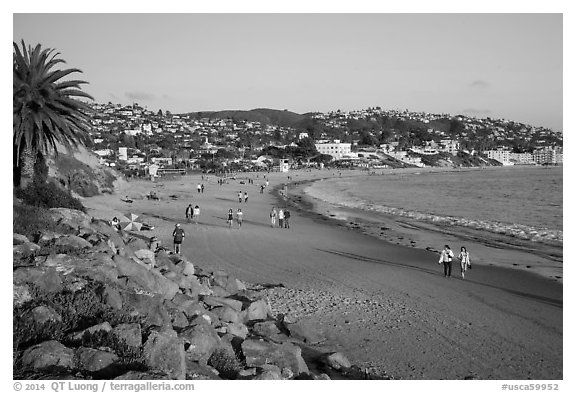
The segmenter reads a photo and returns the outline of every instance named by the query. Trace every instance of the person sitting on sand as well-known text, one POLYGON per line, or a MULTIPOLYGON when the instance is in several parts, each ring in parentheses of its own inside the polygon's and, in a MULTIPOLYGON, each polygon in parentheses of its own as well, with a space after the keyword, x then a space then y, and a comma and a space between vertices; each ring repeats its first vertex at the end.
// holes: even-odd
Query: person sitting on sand
POLYGON ((113 229, 119 230, 121 229, 121 225, 117 217, 114 217, 111 222, 111 225, 115 228, 113 229))
POLYGON ((452 264, 452 260, 454 256, 454 255, 452 251, 448 245, 445 245, 440 255, 440 258, 438 263, 442 263, 444 266, 444 277, 451 277, 452 264))
POLYGON ((240 208, 237 210, 236 217, 239 228, 239 230, 242 226, 243 217, 243 213, 240 208))
POLYGON ((174 249, 174 253, 179 254, 180 254, 181 244, 182 243, 185 236, 185 232, 184 231, 180 226, 180 224, 175 224, 175 228, 172 235, 173 235, 174 249))
POLYGON ((466 248, 466 247, 463 246, 459 255, 458 256, 459 261, 460 259, 461 275, 464 280, 467 268, 471 268, 471 265, 469 253, 466 248))

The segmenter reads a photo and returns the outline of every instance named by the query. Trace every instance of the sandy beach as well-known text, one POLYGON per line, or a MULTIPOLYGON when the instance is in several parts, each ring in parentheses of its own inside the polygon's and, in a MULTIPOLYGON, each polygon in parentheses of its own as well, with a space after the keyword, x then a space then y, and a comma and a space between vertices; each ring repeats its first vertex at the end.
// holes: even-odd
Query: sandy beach
MULTIPOLYGON (((547 272, 536 274, 526 269, 513 269, 487 264, 477 264, 464 280, 460 279, 458 263, 454 263, 452 278, 444 278, 436 253, 411 245, 409 240, 370 236, 348 224, 350 220, 338 220, 330 206, 316 206, 302 196, 302 188, 289 186, 290 201, 279 198, 275 190, 288 182, 287 174, 268 174, 270 184, 261 195, 259 184, 264 183, 263 174, 251 174, 254 184, 240 184, 245 175, 220 186, 213 174, 205 181, 198 175, 156 182, 134 181, 122 183, 115 194, 86 198, 83 202, 92 216, 109 219, 120 214, 136 213, 141 221, 151 224, 156 228, 141 234, 158 237, 166 247, 172 247, 171 234, 175 223, 181 223, 186 233, 182 249, 184 254, 197 265, 223 269, 243 280, 254 283, 284 285, 269 289, 270 301, 275 311, 315 326, 329 338, 325 345, 345 353, 352 362, 376 373, 386 374, 398 379, 563 379, 563 285, 546 277, 547 272), (288 206, 291 212, 290 229, 271 228, 268 215, 272 206, 288 206), (242 228, 228 228, 226 217, 229 208, 242 210, 245 216, 242 228), (200 205, 201 212, 198 224, 186 223, 184 215, 187 204, 200 205), (248 192, 248 203, 238 203, 237 191, 248 192), (161 200, 149 200, 144 196, 154 190, 161 200), (205 184, 204 194, 196 191, 197 183, 205 184), (130 204, 122 201, 126 195, 134 201, 130 204)), ((433 241, 438 250, 447 240, 443 234, 424 235, 425 228, 411 227, 412 237, 423 244, 433 241)), ((289 172, 293 183, 339 175, 330 171, 289 172)), ((343 176, 366 174, 346 172, 343 176)))

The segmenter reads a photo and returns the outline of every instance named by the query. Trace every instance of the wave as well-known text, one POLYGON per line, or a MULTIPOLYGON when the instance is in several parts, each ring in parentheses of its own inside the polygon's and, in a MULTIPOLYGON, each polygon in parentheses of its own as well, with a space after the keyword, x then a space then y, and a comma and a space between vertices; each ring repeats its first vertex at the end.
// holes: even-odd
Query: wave
POLYGON ((468 227, 474 229, 541 243, 563 243, 563 231, 545 228, 541 228, 520 224, 514 224, 452 216, 445 216, 434 214, 399 208, 389 207, 374 203, 350 196, 345 198, 341 195, 329 192, 313 186, 309 186, 304 189, 305 193, 312 197, 334 205, 346 208, 360 209, 366 211, 398 216, 439 225, 468 227))

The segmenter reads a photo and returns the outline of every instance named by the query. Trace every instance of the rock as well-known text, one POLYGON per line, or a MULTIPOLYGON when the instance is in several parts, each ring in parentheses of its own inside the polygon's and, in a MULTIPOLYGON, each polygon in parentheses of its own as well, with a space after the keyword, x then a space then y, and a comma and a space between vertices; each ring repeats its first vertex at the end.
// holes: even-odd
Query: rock
POLYGON ((91 248, 92 244, 86 240, 80 237, 73 235, 63 235, 54 240, 52 244, 55 246, 64 248, 67 250, 69 249, 75 251, 79 251, 85 249, 91 248))
POLYGON ((112 327, 109 322, 105 321, 105 322, 90 327, 79 332, 72 333, 67 337, 73 342, 78 342, 82 341, 84 334, 93 334, 97 332, 112 332, 112 327))
POLYGON ((182 274, 186 275, 187 276, 193 276, 195 272, 194 266, 191 262, 187 261, 183 261, 181 264, 183 265, 182 274))
POLYGON ((90 348, 81 347, 75 352, 78 359, 78 368, 81 370, 96 374, 104 372, 109 368, 114 366, 114 365, 118 360, 118 356, 113 353, 90 348))
POLYGON ((252 330, 253 334, 260 336, 265 337, 270 340, 275 342, 280 343, 288 340, 288 337, 283 333, 281 331, 278 327, 276 321, 266 321, 262 322, 258 322, 254 324, 252 330))
POLYGON ((25 236, 20 234, 14 233, 13 234, 13 245, 18 245, 26 243, 28 243, 31 241, 25 236))
POLYGON ((186 276, 187 283, 192 287, 186 291, 192 297, 197 297, 201 295, 204 296, 209 296, 213 294, 212 289, 205 283, 200 282, 195 276, 186 276))
POLYGON ((266 370, 254 378, 252 379, 257 380, 281 380, 282 378, 279 372, 270 370, 266 370))
POLYGON ((216 314, 221 321, 228 322, 237 323, 241 322, 241 318, 238 312, 230 307, 226 306, 221 306, 223 307, 215 307, 215 308, 211 310, 214 314, 216 314))
POLYGON ((33 299, 28 286, 29 285, 13 285, 13 307, 16 308, 21 306, 33 299))
POLYGON ((207 311, 203 305, 202 303, 194 302, 188 303, 188 302, 177 306, 179 310, 183 311, 188 318, 191 319, 199 315, 204 315, 207 311))
POLYGON ((211 296, 205 296, 202 300, 205 304, 213 307, 217 307, 225 305, 239 312, 242 310, 242 302, 238 300, 226 298, 211 296))
POLYGON ((137 250, 134 252, 137 258, 138 258, 152 267, 155 267, 156 262, 155 261, 155 256, 154 252, 146 248, 147 249, 141 249, 137 250))
POLYGON ((326 341, 326 338, 323 334, 312 327, 305 325, 301 322, 290 324, 285 325, 289 332, 290 336, 302 341, 308 344, 317 344, 326 341))
POLYGON ((155 259, 156 267, 169 271, 176 273, 176 274, 181 273, 181 268, 176 267, 176 265, 172 260, 168 254, 163 250, 161 250, 155 253, 155 259))
POLYGON ((36 307, 30 311, 30 315, 37 325, 41 325, 48 322, 61 322, 62 318, 53 308, 46 306, 42 305, 36 307))
POLYGON ((109 254, 114 255, 116 254, 116 250, 113 244, 114 243, 109 242, 109 240, 101 240, 95 243, 94 243, 92 248, 91 251, 94 252, 108 253, 109 254))
POLYGON ((256 375, 257 370, 255 369, 257 368, 247 368, 249 369, 240 370, 238 374, 239 377, 248 377, 256 375))
POLYGON ((69 275, 65 277, 64 286, 63 290, 66 291, 75 293, 84 289, 88 283, 88 281, 80 277, 75 276, 71 275, 69 275))
POLYGON ((136 323, 126 323, 117 325, 113 330, 113 333, 119 340, 123 341, 127 345, 133 348, 139 348, 142 344, 142 334, 140 324, 136 323))
POLYGON ((81 234, 78 235, 87 241, 94 247, 96 244, 103 243, 105 244, 105 239, 104 235, 97 233, 93 233, 89 234, 79 235, 81 234))
POLYGON ((122 296, 119 291, 112 287, 106 286, 101 293, 102 301, 109 306, 113 308, 118 310, 122 309, 123 305, 123 300, 122 296))
POLYGON ((215 285, 213 285, 211 289, 212 289, 212 294, 217 297, 222 297, 224 298, 228 296, 232 295, 232 293, 227 291, 223 288, 219 286, 215 285))
POLYGON ((213 285, 219 286, 225 289, 228 278, 228 273, 222 270, 217 270, 212 273, 212 276, 211 283, 213 285))
POLYGON ((111 256, 101 253, 89 253, 80 257, 79 256, 64 254, 49 255, 38 263, 44 266, 53 268, 65 275, 73 273, 78 276, 87 277, 95 281, 112 282, 116 281, 118 277, 118 271, 115 264, 110 257, 111 256))
POLYGON ((179 339, 176 332, 172 330, 164 330, 162 331, 152 331, 144 345, 143 355, 147 366, 154 369, 158 369, 165 372, 173 378, 181 380, 186 378, 186 366, 184 345, 181 339, 179 339))
POLYGON ((98 232, 105 235, 107 238, 114 246, 117 250, 121 250, 126 246, 120 234, 108 223, 101 221, 96 221, 92 223, 91 227, 98 232))
POLYGON ((241 323, 231 323, 226 326, 226 329, 227 333, 240 338, 245 339, 249 333, 247 326, 241 323))
POLYGON ((173 329, 177 331, 183 330, 185 328, 189 325, 189 322, 186 316, 183 312, 176 309, 168 309, 168 312, 171 318, 171 321, 173 329))
POLYGON ((294 374, 291 369, 284 367, 281 371, 281 375, 282 379, 286 380, 294 378, 294 374))
POLYGON ((139 238, 134 237, 130 237, 128 242, 127 243, 128 246, 134 250, 140 250, 142 249, 150 251, 148 248, 148 243, 147 243, 143 240, 139 238))
POLYGON ((134 371, 130 371, 113 379, 115 380, 167 380, 171 378, 165 373, 156 371, 153 372, 151 371, 146 372, 134 371))
POLYGON ((62 280, 55 268, 49 267, 20 267, 13 271, 13 283, 16 285, 33 284, 43 291, 50 293, 60 292, 63 288, 62 280))
POLYGON ((330 367, 336 370, 346 369, 351 367, 351 363, 350 362, 345 356, 345 355, 339 352, 334 352, 336 353, 329 354, 326 358, 326 364, 330 367))
POLYGON ((73 369, 75 366, 75 355, 73 350, 66 347, 57 341, 51 340, 33 346, 25 350, 22 357, 22 365, 25 367, 29 367, 37 371, 44 369, 51 368, 73 369))
POLYGON ((162 276, 161 274, 154 270, 148 270, 145 266, 127 258, 117 255, 113 259, 117 266, 119 277, 124 276, 148 292, 161 295, 164 298, 169 300, 172 299, 179 290, 178 285, 162 276))
POLYGON ((214 351, 220 344, 220 338, 212 326, 207 323, 198 323, 195 325, 187 328, 180 333, 179 337, 184 341, 186 350, 186 357, 194 361, 201 361, 205 364, 214 351))
POLYGON ((213 368, 207 365, 200 364, 188 358, 186 360, 187 373, 186 371, 186 379, 191 380, 220 380, 222 379, 218 376, 218 372, 213 368))
POLYGON ((61 208, 52 208, 49 209, 51 217, 58 223, 69 227, 73 229, 85 228, 89 228, 93 219, 88 215, 78 210, 73 209, 61 208))
POLYGON ((246 359, 246 365, 249 367, 260 367, 265 364, 273 364, 281 368, 290 368, 295 375, 309 372, 308 368, 301 355, 301 348, 289 343, 278 344, 266 342, 261 340, 247 339, 241 345, 242 351, 246 359))
POLYGON ((247 310, 247 315, 248 321, 266 320, 268 316, 272 316, 271 308, 265 300, 261 299, 250 304, 247 310))
POLYGON ((123 300, 124 308, 128 311, 131 316, 139 317, 143 317, 142 323, 143 327, 160 326, 170 326, 171 318, 162 303, 162 298, 159 296, 150 296, 128 292, 123 292, 123 300))
POLYGON ((29 256, 34 255, 42 248, 36 244, 30 242, 26 242, 18 245, 13 246, 13 258, 21 258, 29 256))

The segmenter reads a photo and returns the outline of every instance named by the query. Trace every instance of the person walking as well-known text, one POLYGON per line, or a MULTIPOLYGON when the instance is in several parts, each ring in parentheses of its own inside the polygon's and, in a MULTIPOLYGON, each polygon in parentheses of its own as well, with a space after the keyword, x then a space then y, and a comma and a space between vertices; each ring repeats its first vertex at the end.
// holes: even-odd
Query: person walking
POLYGON ((284 213, 283 209, 280 209, 278 212, 278 217, 279 227, 282 228, 283 228, 284 224, 284 213))
POLYGON ((190 203, 186 209, 186 210, 185 214, 187 222, 190 223, 190 222, 193 218, 193 208, 191 204, 190 203))
POLYGON ((244 195, 244 203, 247 203, 248 201, 248 194, 245 190, 244 195))
POLYGON ((201 193, 201 185, 202 184, 198 183, 197 188, 197 193, 201 193))
POLYGON ((273 207, 270 213, 271 227, 274 228, 276 223, 277 212, 275 207, 273 207))
POLYGON ((205 189, 203 182, 201 185, 201 193, 204 193, 204 187, 205 189))
POLYGON ((240 191, 239 190, 237 194, 239 203, 242 203, 242 192, 240 191))
POLYGON ((193 214, 192 219, 193 217, 193 222, 196 224, 198 224, 198 221, 200 213, 200 209, 198 205, 196 205, 193 209, 193 214))
POLYGON ((239 207, 236 214, 237 224, 238 222, 239 229, 241 229, 242 225, 243 217, 243 213, 239 207))
POLYGON ((233 220, 233 211, 231 207, 228 212, 227 222, 229 226, 229 228, 232 228, 233 220))
POLYGON ((460 261, 461 273, 462 279, 464 279, 467 268, 471 268, 470 256, 468 251, 467 250, 465 246, 461 247, 461 251, 458 256, 458 258, 460 261))
POLYGON ((284 228, 289 229, 290 227, 289 223, 290 215, 291 215, 289 210, 287 209, 285 209, 284 212, 284 228))
POLYGON ((451 277, 452 263, 452 259, 454 258, 454 254, 448 245, 445 245, 440 255, 439 261, 438 264, 442 263, 444 266, 444 277, 451 277))
POLYGON ((176 224, 172 236, 173 234, 174 249, 174 253, 179 254, 180 254, 181 250, 181 245, 185 237, 185 233, 183 229, 180 226, 180 224, 176 224))

